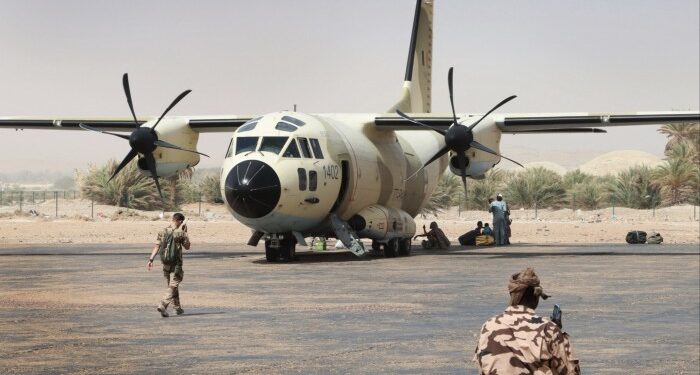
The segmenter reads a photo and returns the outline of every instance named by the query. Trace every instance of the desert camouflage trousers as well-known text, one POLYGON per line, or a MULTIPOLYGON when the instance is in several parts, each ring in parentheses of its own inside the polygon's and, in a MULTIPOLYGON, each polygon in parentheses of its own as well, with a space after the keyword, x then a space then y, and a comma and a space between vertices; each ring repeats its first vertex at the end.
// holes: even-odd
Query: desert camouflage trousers
POLYGON ((161 305, 166 308, 172 303, 174 309, 181 308, 179 296, 179 285, 183 279, 184 273, 181 266, 164 266, 163 269, 164 276, 166 280, 166 284, 168 288, 166 293, 161 301, 161 305))

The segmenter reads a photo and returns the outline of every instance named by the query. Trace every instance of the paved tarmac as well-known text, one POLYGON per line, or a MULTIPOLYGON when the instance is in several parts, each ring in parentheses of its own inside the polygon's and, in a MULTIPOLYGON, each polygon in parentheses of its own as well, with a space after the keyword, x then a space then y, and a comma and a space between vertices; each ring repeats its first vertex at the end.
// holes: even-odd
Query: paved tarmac
POLYGON ((260 251, 240 245, 195 247, 185 257, 181 298, 186 315, 161 318, 154 308, 166 288, 158 263, 154 271, 146 272, 145 266, 150 246, 85 245, 0 248, 0 373, 172 373, 299 374, 358 373, 477 374, 470 361, 481 323, 506 307, 508 276, 528 265, 536 268, 551 299, 541 302, 539 314, 548 316, 554 303, 562 305, 565 330, 569 332, 585 374, 697 374, 700 370, 700 251, 697 245, 592 245, 558 246, 519 245, 506 248, 468 249, 459 247, 443 252, 417 251, 412 257, 356 259, 350 253, 302 253, 297 263, 268 265, 260 251))

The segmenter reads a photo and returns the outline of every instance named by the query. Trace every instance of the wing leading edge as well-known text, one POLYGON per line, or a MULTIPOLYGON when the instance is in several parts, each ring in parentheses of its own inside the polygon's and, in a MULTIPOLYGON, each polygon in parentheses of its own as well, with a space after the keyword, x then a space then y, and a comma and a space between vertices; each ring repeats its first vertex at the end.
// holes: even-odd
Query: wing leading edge
MULTIPOLYGON (((97 129, 105 131, 124 132, 131 132, 134 128, 134 120, 130 118, 114 118, 106 119, 84 118, 34 118, 13 117, 9 118, 0 118, 0 129, 33 130, 82 130, 78 124, 84 124, 97 129)), ((188 121, 189 125, 194 131, 202 133, 217 132, 233 132, 240 126, 251 119, 254 116, 236 117, 204 116, 197 116, 195 117, 185 117, 188 121)), ((138 121, 140 126, 149 121, 155 118, 140 118, 138 121)))

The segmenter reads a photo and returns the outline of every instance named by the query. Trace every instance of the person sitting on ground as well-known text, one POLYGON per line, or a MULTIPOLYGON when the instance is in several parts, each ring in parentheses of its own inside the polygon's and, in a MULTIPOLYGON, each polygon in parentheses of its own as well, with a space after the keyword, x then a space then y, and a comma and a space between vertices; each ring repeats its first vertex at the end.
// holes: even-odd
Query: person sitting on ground
POLYGON ((571 374, 580 375, 579 362, 573 352, 568 334, 562 331, 561 320, 555 321, 537 316, 535 313, 540 297, 546 300, 549 296, 545 294, 537 276, 531 267, 512 275, 509 281, 510 304, 504 312, 491 318, 483 324, 473 360, 482 374, 571 374))
POLYGON ((449 249, 450 245, 450 240, 446 236, 443 231, 439 228, 436 222, 430 222, 430 231, 426 231, 425 225, 423 225, 423 234, 417 235, 413 238, 416 239, 419 237, 426 237, 426 240, 422 240, 422 247, 425 249, 449 249))
POLYGON ((476 237, 480 235, 483 227, 482 221, 478 221, 476 228, 472 230, 467 232, 458 238, 459 243, 464 246, 472 246, 476 245, 476 237))
POLYGON ((490 228, 489 223, 485 223, 481 234, 486 235, 494 236, 493 235, 493 231, 491 227, 490 228))

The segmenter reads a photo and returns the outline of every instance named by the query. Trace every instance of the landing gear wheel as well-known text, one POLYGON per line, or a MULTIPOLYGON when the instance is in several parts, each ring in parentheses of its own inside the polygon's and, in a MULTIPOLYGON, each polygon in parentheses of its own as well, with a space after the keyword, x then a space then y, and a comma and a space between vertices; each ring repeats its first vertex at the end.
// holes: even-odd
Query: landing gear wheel
POLYGON ((395 238, 396 239, 391 239, 384 247, 384 253, 385 257, 390 258, 396 257, 398 255, 399 247, 399 240, 395 238))
POLYGON ((295 250, 296 244, 296 240, 292 237, 290 238, 285 238, 280 241, 279 256, 279 260, 285 262, 290 262, 295 260, 296 254, 295 250))
POLYGON ((372 241, 372 245, 371 245, 373 254, 374 253, 380 253, 382 249, 382 244, 376 241, 372 241))
POLYGON ((403 238, 405 239, 400 239, 399 242, 398 254, 404 256, 410 256, 411 254, 412 245, 411 240, 410 238, 403 238))
POLYGON ((275 248, 271 247, 271 241, 266 239, 265 244, 265 250, 266 260, 269 262, 276 262, 279 258, 279 248, 275 248))

